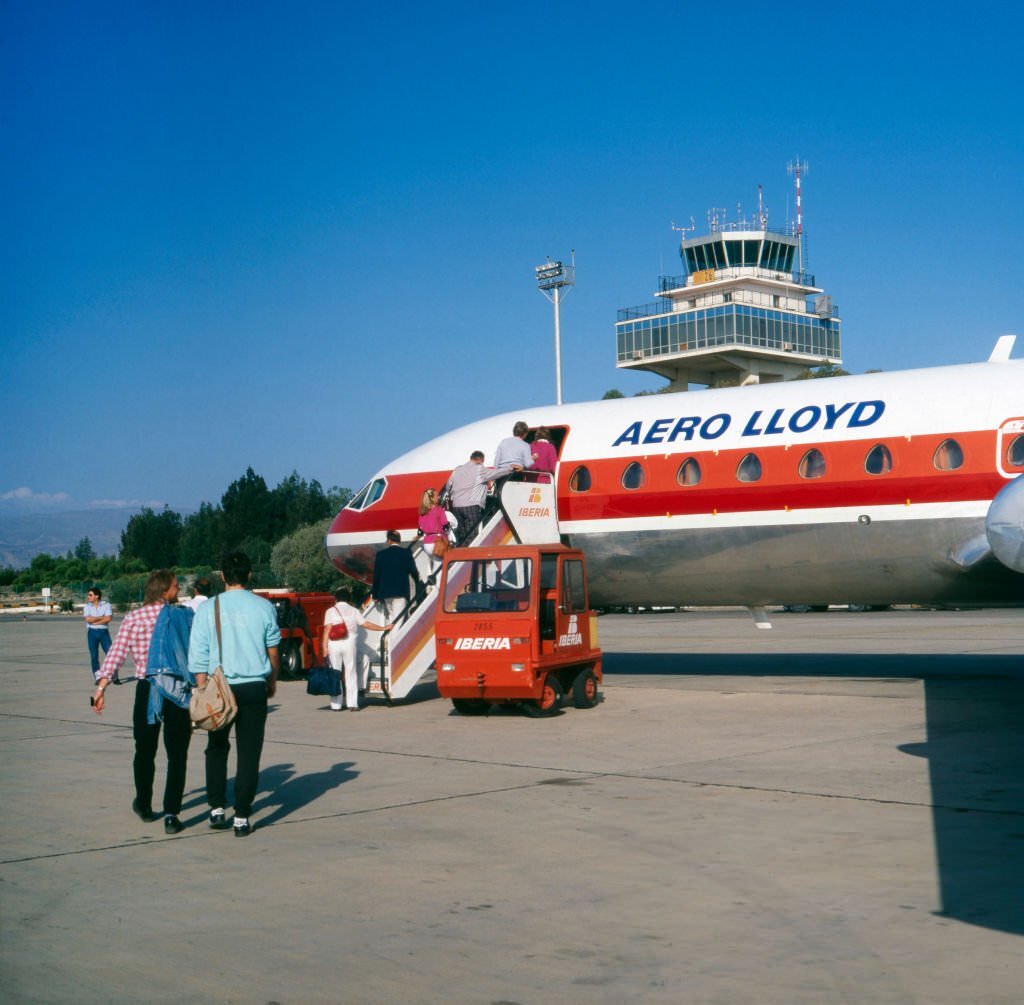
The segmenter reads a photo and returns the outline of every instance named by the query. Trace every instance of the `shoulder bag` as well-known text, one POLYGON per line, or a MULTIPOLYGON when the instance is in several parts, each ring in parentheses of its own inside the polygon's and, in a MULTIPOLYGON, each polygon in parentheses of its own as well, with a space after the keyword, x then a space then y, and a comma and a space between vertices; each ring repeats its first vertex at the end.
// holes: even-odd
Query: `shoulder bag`
POLYGON ((335 609, 342 618, 342 621, 330 625, 328 635, 329 640, 334 641, 338 641, 347 639, 349 634, 347 625, 340 610, 340 605, 335 605, 335 609))
POLYGON ((222 654, 221 626, 218 596, 214 598, 214 606, 218 651, 218 664, 212 673, 208 674, 205 684, 201 687, 193 687, 190 702, 190 715, 194 728, 213 732, 228 726, 237 716, 237 701, 223 673, 221 664, 222 654))

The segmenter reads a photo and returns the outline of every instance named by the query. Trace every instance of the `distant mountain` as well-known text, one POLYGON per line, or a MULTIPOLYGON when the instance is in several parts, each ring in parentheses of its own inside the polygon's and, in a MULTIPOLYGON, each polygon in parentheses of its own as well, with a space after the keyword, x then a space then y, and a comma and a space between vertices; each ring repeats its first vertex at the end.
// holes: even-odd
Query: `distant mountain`
POLYGON ((26 568, 33 557, 41 553, 62 556, 75 549, 81 539, 88 537, 96 555, 117 555, 120 547, 121 534, 135 511, 123 508, 26 514, 0 514, 0 565, 16 568, 26 568))

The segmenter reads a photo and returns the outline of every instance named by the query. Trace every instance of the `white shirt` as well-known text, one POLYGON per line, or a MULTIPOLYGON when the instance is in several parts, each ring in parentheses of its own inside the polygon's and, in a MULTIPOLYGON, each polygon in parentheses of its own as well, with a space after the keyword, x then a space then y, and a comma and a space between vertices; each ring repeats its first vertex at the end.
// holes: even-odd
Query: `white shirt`
POLYGON ((366 619, 360 610, 343 601, 339 601, 325 613, 324 624, 328 626, 344 622, 348 630, 348 638, 340 640, 328 640, 338 643, 342 643, 356 638, 359 626, 363 625, 366 619))
POLYGON ((196 595, 189 599, 181 602, 181 606, 189 607, 195 613, 201 605, 209 599, 209 598, 202 595, 196 595))

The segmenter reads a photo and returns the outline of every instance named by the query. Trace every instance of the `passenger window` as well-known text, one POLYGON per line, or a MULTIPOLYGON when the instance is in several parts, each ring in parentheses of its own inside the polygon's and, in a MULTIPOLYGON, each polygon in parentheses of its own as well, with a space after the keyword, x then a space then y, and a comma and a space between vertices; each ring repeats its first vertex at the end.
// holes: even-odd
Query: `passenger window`
POLYGON ((736 475, 737 480, 741 482, 756 482, 762 477, 762 468, 761 463, 756 454, 748 453, 740 462, 737 468, 736 475))
POLYGON ((1006 449, 1006 467, 1024 467, 1024 434, 1015 437, 1010 441, 1006 449))
POLYGON ((677 472, 676 481, 681 486, 692 486, 700 483, 702 471, 699 463, 694 457, 688 457, 680 466, 677 472))
POLYGON ((819 450, 812 448, 805 453, 801 459, 798 466, 798 473, 800 477, 807 479, 814 479, 823 477, 826 471, 826 464, 824 456, 819 450))
POLYGON ((865 469, 868 474, 875 475, 879 475, 889 473, 892 469, 892 459, 889 449, 883 444, 875 444, 868 453, 865 460, 865 469))
POLYGON ((621 480, 622 487, 626 489, 637 489, 643 486, 645 482, 645 473, 642 465, 638 462, 634 461, 624 470, 621 480))
POLYGON ((960 468, 963 464, 963 451, 957 441, 952 439, 946 439, 937 447, 933 456, 933 466, 939 470, 954 470, 960 468))
POLYGON ((586 492, 590 490, 592 484, 591 475, 587 466, 579 466, 572 473, 569 480, 569 485, 570 491, 577 492, 586 492))

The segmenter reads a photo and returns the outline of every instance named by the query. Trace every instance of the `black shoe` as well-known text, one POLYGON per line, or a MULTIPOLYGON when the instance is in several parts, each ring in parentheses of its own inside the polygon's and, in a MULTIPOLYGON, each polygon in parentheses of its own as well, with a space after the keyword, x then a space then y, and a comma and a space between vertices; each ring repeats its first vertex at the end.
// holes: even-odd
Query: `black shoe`
POLYGON ((168 814, 164 818, 164 829, 166 834, 176 834, 181 832, 185 827, 177 816, 168 814))
POLYGON ((209 819, 209 825, 212 829, 223 830, 229 828, 232 824, 232 820, 223 813, 215 814, 211 813, 209 819))
POLYGON ((236 822, 234 824, 234 835, 237 837, 241 837, 248 836, 252 830, 251 824, 247 822, 243 824, 236 822))
POLYGON ((133 800, 131 807, 132 811, 144 822, 153 822, 160 818, 160 814, 154 812, 149 808, 143 808, 140 804, 137 798, 133 800))

